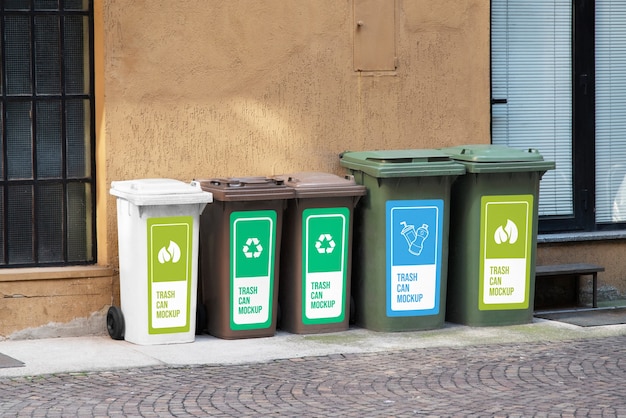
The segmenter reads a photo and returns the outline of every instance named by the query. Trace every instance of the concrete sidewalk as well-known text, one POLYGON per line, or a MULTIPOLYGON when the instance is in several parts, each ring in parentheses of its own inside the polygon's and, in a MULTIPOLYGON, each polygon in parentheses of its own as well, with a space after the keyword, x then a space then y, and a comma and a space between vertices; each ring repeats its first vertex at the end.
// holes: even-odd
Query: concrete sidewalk
POLYGON ((252 339, 224 340, 207 335, 197 336, 194 343, 145 346, 137 345, 124 341, 115 341, 106 336, 0 341, 0 352, 23 362, 26 366, 0 369, 0 377, 33 376, 58 373, 100 371, 156 366, 259 363, 272 360, 336 354, 369 353, 431 347, 458 347, 505 343, 550 342, 626 335, 626 325, 617 325, 585 328, 552 321, 536 319, 532 324, 511 326, 478 328, 448 324, 442 329, 426 331, 391 333, 376 332, 354 327, 344 332, 310 335, 298 335, 281 332, 272 337, 252 339))

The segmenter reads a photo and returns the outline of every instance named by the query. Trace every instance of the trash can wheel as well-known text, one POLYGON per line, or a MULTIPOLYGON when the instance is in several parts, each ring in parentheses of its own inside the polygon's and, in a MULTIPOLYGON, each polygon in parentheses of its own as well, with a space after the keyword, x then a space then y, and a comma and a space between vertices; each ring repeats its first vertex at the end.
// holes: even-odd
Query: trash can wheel
POLYGON ((351 293, 350 297, 349 316, 349 324, 355 324, 356 322, 356 313, 355 300, 353 295, 351 293))
POLYGON ((117 340, 123 340, 125 331, 125 326, 123 314, 120 308, 116 306, 111 306, 108 311, 107 316, 107 329, 109 334, 112 339, 117 340))
POLYGON ((199 335, 203 334, 206 329, 207 325, 208 316, 206 307, 203 303, 198 303, 196 311, 196 330, 195 335, 199 335))

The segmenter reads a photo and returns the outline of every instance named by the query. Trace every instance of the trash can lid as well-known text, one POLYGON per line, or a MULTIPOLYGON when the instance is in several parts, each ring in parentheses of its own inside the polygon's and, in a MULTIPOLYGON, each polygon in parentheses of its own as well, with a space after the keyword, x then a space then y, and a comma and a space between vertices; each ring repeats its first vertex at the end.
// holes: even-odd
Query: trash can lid
POLYGON ((213 201, 213 197, 211 193, 204 192, 200 188, 178 180, 170 179, 140 179, 121 181, 113 181, 111 184, 110 194, 123 199, 127 200, 137 206, 173 205, 186 204, 209 203, 213 201))
POLYGON ((222 201, 247 201, 270 200, 281 200, 294 198, 295 192, 285 185, 283 180, 266 177, 234 177, 232 178, 196 179, 191 184, 198 184, 202 190, 212 193, 215 200, 222 201))
POLYGON ((294 189, 296 198, 316 198, 333 197, 356 196, 361 196, 365 195, 367 190, 365 186, 357 185, 352 175, 338 176, 334 174, 321 172, 297 172, 299 173, 286 174, 274 177, 283 181, 289 187, 294 189))
POLYGON ((465 173, 465 167, 455 161, 447 154, 439 150, 429 149, 413 149, 409 150, 383 150, 352 152, 344 152, 340 157, 340 163, 343 167, 364 172, 372 176, 380 178, 434 176, 457 176, 465 173))
POLYGON ((479 144, 464 145, 446 148, 440 150, 449 155, 455 160, 465 165, 468 172, 475 173, 513 172, 534 171, 545 171, 556 168, 554 162, 545 161, 543 157, 537 149, 528 148, 526 149, 516 149, 501 145, 479 144))

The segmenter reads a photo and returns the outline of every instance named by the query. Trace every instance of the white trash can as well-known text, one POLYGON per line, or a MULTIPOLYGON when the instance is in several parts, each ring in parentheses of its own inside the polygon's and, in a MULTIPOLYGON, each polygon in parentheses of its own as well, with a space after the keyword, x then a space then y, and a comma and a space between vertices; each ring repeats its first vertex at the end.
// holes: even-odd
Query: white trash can
POLYGON ((165 179, 139 179, 112 182, 110 193, 117 197, 117 205, 121 309, 115 306, 110 307, 107 316, 107 329, 111 337, 143 345, 193 342, 195 340, 197 293, 199 215, 213 199, 213 194, 179 180, 165 179))

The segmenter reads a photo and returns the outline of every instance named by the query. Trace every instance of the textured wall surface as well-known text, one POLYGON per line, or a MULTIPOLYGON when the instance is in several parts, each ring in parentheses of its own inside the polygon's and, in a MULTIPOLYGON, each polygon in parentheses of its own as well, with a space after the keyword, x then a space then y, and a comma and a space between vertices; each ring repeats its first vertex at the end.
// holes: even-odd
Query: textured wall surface
POLYGON ((106 332, 105 310, 119 298, 119 279, 113 268, 85 267, 9 269, 0 269, 0 340, 6 337, 20 339, 99 334, 106 332))
MULTIPOLYGON (((605 271, 598 274, 598 301, 624 300, 626 293, 626 284, 624 278, 626 274, 626 268, 623 261, 626 250, 626 243, 620 240, 610 240, 608 241, 595 241, 547 244, 541 244, 538 249, 537 264, 554 264, 587 262, 601 265, 605 267, 605 271)), ((591 301, 591 279, 586 276, 580 283, 582 293, 587 301, 591 301)))
MULTIPOLYGON (((490 78, 489 1, 476 0, 95 0, 95 36, 98 265, 118 267, 116 200, 109 193, 111 181, 155 177, 189 181, 195 178, 271 175, 301 171, 322 171, 342 174, 338 154, 346 150, 437 148, 461 144, 490 142, 490 78), (360 30, 368 30, 377 7, 385 11, 383 33, 393 33, 396 70, 355 72, 353 53, 360 30), (361 7, 368 9, 361 29, 356 24, 361 7), (394 3, 393 17, 388 19, 389 2, 394 3)), ((119 280, 113 269, 105 275, 55 278, 0 277, 1 313, 15 319, 0 324, 0 337, 32 327, 22 338, 40 335, 53 324, 69 324, 78 320, 77 328, 85 330, 85 323, 101 324, 106 305, 119 303, 119 280)), ((626 293, 626 269, 620 261, 625 245, 619 241, 540 245, 536 259, 540 264, 581 261, 595 262, 607 266, 598 283, 607 298, 626 293)), ((358 53, 371 53, 361 42, 358 53)))
MULTIPOLYGON (((115 201, 108 193, 110 181, 142 177, 171 177, 186 181, 199 177, 269 175, 308 170, 342 173, 337 154, 346 150, 435 148, 461 144, 490 142, 490 2, 479 0, 395 0, 395 48, 397 67, 395 71, 354 72, 355 8, 385 5, 394 0, 180 0, 111 0, 102 4, 103 61, 98 73, 105 83, 101 111, 107 114, 99 139, 107 149, 97 156, 101 169, 98 214, 106 219, 99 231, 99 261, 117 265, 115 201)), ((617 241, 538 246, 537 260, 542 263, 585 261, 606 265, 606 271, 600 275, 600 285, 626 295, 626 268, 617 262, 623 244, 617 241)))
POLYGON ((395 71, 359 73, 353 68, 353 0, 230 0, 226 2, 218 0, 111 0, 103 3, 103 62, 97 73, 104 78, 102 111, 106 114, 99 139, 105 148, 104 155, 98 155, 98 164, 105 167, 99 178, 99 216, 106 216, 106 231, 99 230, 100 262, 116 264, 116 224, 114 199, 107 195, 111 180, 165 176, 186 181, 200 177, 268 175, 310 170, 342 173, 337 154, 346 150, 405 148, 431 148, 464 143, 489 143, 489 3, 481 0, 395 0, 395 24, 397 67, 395 71))
MULTIPOLYGON (((0 276, 1 313, 12 320, 0 322, 0 337, 23 338, 50 335, 65 327, 64 335, 101 327, 107 305, 119 303, 117 224, 115 198, 109 194, 111 181, 155 177, 189 181, 195 178, 271 175, 302 171, 343 172, 337 156, 344 150, 431 148, 471 142, 489 143, 489 3, 481 0, 206 0, 95 0, 94 32, 96 91, 97 225, 98 265, 113 267, 104 275, 90 276, 97 267, 69 270, 62 278, 38 269, 36 278, 25 272, 0 276), (381 53, 387 57, 385 71, 356 72, 353 57, 356 36, 363 54, 376 51, 376 35, 358 39, 355 10, 367 12, 362 32, 376 28, 389 36, 381 53), (377 20, 377 8, 385 13, 385 19, 377 20)), ((376 67, 378 51, 371 57, 376 67)))

